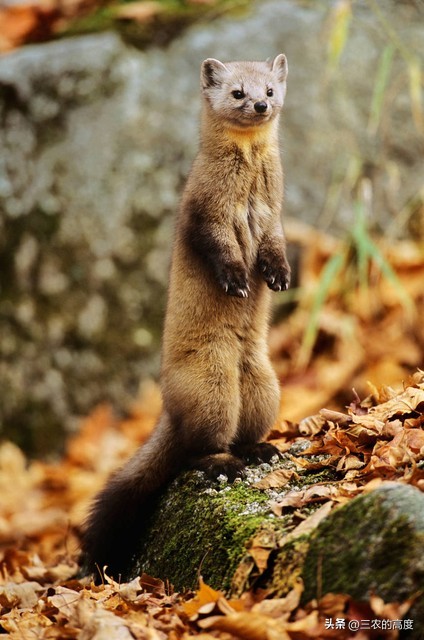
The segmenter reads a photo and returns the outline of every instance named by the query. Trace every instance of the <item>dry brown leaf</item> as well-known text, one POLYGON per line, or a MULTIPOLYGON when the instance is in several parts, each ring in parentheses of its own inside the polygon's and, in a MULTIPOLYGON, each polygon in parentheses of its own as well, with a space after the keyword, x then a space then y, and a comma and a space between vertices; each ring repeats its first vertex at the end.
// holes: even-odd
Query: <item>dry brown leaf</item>
POLYGON ((259 481, 254 484, 255 488, 260 489, 264 489, 279 488, 283 487, 290 482, 293 478, 299 478, 295 471, 287 469, 278 469, 273 471, 267 475, 259 481))
POLYGON ((381 435, 385 438, 389 439, 393 437, 399 433, 403 431, 403 429, 408 425, 402 423, 400 419, 390 420, 390 421, 386 422, 384 427, 382 430, 381 435))
POLYGON ((402 440, 410 450, 417 454, 424 455, 424 431, 421 429, 416 429, 412 428, 405 430, 403 434, 399 433, 394 438, 393 442, 402 438, 402 440))
POLYGON ((244 640, 274 640, 275 637, 281 640, 290 640, 290 636, 285 632, 286 624, 260 614, 251 612, 243 612, 241 613, 236 613, 226 616, 214 616, 198 622, 198 625, 203 629, 213 629, 228 632, 244 640))
POLYGON ((323 416, 320 411, 320 414, 318 414, 304 418, 299 422, 299 426, 298 428, 301 435, 309 437, 321 432, 323 428, 327 423, 327 418, 323 416))
POLYGON ((320 416, 325 419, 326 422, 331 422, 338 425, 345 425, 351 422, 351 417, 348 415, 338 411, 331 410, 325 409, 321 409, 319 413, 320 416))
POLYGON ((133 636, 130 631, 126 622, 112 612, 105 609, 95 602, 90 600, 82 594, 81 594, 74 607, 70 607, 70 615, 69 619, 70 623, 81 630, 78 640, 109 640, 112 638, 115 640, 133 640, 133 636))
POLYGON ((328 617, 336 617, 343 613, 346 607, 346 603, 350 600, 350 596, 343 594, 326 593, 319 601, 318 604, 318 609, 320 612, 328 617))
POLYGON ((278 516, 281 516, 284 508, 289 507, 299 508, 302 504, 302 497, 301 492, 290 491, 282 498, 277 501, 271 501, 270 506, 273 513, 278 516))
POLYGON ((321 450, 322 453, 326 452, 335 455, 349 455, 352 453, 359 453, 361 450, 361 445, 363 442, 367 442, 370 437, 374 440, 375 436, 361 426, 353 425, 346 428, 341 428, 337 426, 330 425, 328 432, 323 437, 323 444, 321 450))
POLYGON ((57 586, 53 595, 47 597, 47 602, 51 605, 59 610, 60 615, 68 620, 73 616, 76 604, 80 600, 81 596, 79 592, 62 586, 57 586))
POLYGON ((326 518, 330 512, 333 506, 333 502, 330 501, 325 503, 309 516, 284 537, 280 543, 282 545, 302 535, 308 534, 316 528, 322 520, 326 518))
POLYGON ((292 490, 288 492, 279 500, 271 503, 271 510, 277 515, 282 515, 282 509, 285 507, 292 507, 299 508, 309 503, 320 501, 330 498, 332 499, 336 497, 338 490, 336 485, 330 484, 316 484, 302 490, 292 490))
POLYGON ((59 581, 65 581, 77 574, 79 566, 76 560, 71 559, 66 562, 59 562, 54 566, 50 567, 41 562, 39 564, 30 566, 24 566, 22 569, 23 574, 26 577, 36 581, 41 584, 52 583, 59 581))
POLYGON ((270 529, 259 530, 249 543, 248 550, 250 555, 254 560, 257 567, 260 573, 266 570, 270 553, 276 548, 276 534, 274 529, 270 529))
MULTIPOLYGON (((141 588, 148 591, 153 594, 162 597, 166 595, 166 589, 164 581, 159 578, 154 577, 147 574, 143 573, 139 580, 141 588)), ((200 584, 203 585, 203 581, 200 577, 200 584)))
POLYGON ((0 585, 0 605, 6 609, 9 610, 15 607, 22 609, 30 609, 36 605, 43 588, 40 584, 34 581, 29 582, 23 582, 19 584, 8 582, 0 585))
POLYGON ((397 415, 403 415, 411 412, 417 409, 422 404, 424 408, 424 384, 416 387, 407 387, 403 393, 397 395, 393 398, 384 403, 371 408, 369 411, 369 415, 375 418, 383 423, 397 415))
POLYGON ((370 607, 376 615, 382 618, 392 620, 398 620, 403 618, 413 603, 413 598, 402 603, 385 603, 383 599, 374 594, 370 596, 370 607))
POLYGON ((314 637, 315 632, 319 631, 319 622, 318 611, 314 610, 303 618, 287 624, 287 630, 290 632, 299 632, 310 633, 314 637))
POLYGON ((359 469, 363 467, 366 464, 355 455, 349 454, 350 455, 345 455, 341 457, 336 467, 337 471, 347 471, 359 469))
POLYGON ((44 638, 47 629, 53 625, 52 621, 46 616, 40 613, 29 610, 14 609, 9 613, 2 615, 1 625, 3 630, 8 632, 10 640, 17 640, 39 638, 44 638))
POLYGON ((365 415, 352 415, 352 421, 354 424, 348 427, 348 432, 359 439, 363 442, 376 437, 374 436, 381 434, 385 425, 385 420, 381 420, 374 414, 369 413, 365 415))
MULTIPOLYGON (((355 496, 363 491, 363 486, 355 482, 351 482, 347 480, 346 475, 344 481, 338 485, 338 495, 333 499, 337 502, 344 502, 343 498, 347 498, 349 499, 355 496)), ((352 473, 351 471, 347 473, 352 473)))
POLYGON ((266 599, 254 605, 251 610, 252 612, 267 616, 272 618, 281 619, 285 621, 290 615, 299 605, 301 596, 304 588, 302 582, 298 581, 293 589, 283 598, 278 598, 266 599))

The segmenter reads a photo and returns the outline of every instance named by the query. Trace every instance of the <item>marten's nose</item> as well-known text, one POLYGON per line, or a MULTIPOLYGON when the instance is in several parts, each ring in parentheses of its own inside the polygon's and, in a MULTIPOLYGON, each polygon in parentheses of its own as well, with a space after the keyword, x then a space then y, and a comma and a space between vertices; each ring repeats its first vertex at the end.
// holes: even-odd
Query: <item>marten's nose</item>
POLYGON ((268 106, 266 102, 264 101, 259 101, 254 104, 254 108, 257 113, 264 113, 267 109, 268 106))

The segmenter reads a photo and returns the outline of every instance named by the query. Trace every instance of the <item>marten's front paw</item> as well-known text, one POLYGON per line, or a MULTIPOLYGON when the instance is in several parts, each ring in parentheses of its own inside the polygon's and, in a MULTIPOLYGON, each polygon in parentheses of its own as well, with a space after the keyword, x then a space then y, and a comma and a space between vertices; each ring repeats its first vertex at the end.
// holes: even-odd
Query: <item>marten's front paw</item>
POLYGON ((248 282, 248 275, 246 270, 243 265, 226 265, 221 268, 219 275, 219 280, 222 287, 227 295, 239 297, 247 298, 250 290, 248 282))
POLYGON ((258 265, 263 277, 269 288, 275 291, 283 291, 289 289, 291 271, 290 267, 285 257, 286 256, 273 257, 263 256, 258 260, 258 265))

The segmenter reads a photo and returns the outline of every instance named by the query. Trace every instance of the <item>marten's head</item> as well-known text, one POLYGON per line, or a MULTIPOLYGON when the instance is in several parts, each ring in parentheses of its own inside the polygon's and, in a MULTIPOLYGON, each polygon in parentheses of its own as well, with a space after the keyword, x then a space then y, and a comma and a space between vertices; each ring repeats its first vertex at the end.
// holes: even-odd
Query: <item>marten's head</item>
POLYGON ((286 81, 288 70, 287 60, 285 54, 280 54, 271 62, 234 62, 224 63, 212 58, 208 58, 202 63, 201 72, 201 84, 204 98, 212 111, 221 119, 236 127, 247 128, 254 126, 259 126, 275 118, 282 108, 286 91, 286 81))

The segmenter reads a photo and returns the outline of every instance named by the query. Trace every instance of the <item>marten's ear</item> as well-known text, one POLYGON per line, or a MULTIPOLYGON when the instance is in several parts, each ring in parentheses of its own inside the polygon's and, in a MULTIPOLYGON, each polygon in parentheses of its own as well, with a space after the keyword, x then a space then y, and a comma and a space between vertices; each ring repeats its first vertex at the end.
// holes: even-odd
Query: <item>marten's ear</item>
POLYGON ((272 63, 272 71, 276 73, 278 78, 279 82, 283 82, 287 79, 288 69, 287 59, 284 54, 280 54, 275 57, 272 63))
POLYGON ((202 63, 201 70, 201 81, 203 89, 207 89, 207 88, 220 85, 223 77, 228 71, 224 64, 217 60, 212 58, 208 58, 202 63))

